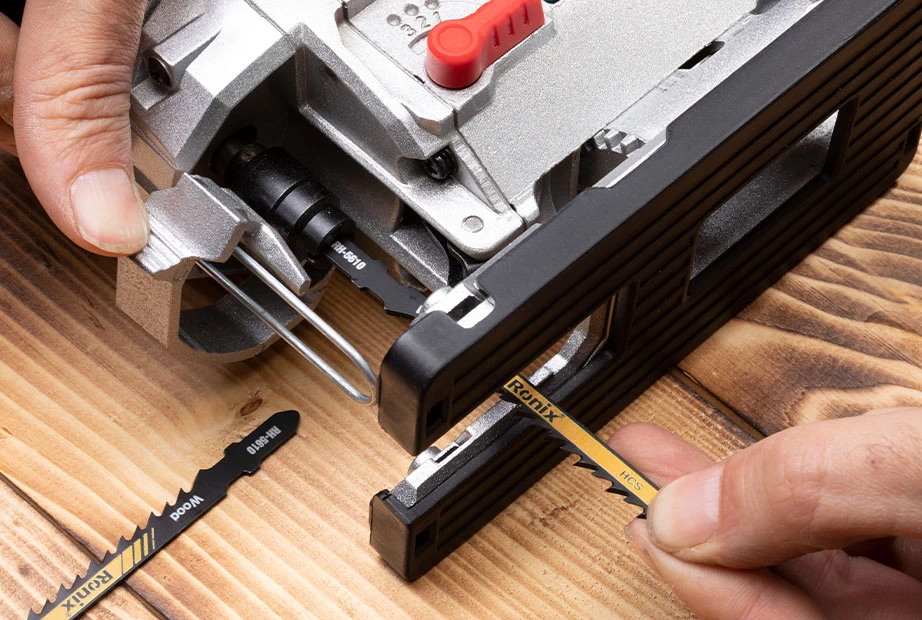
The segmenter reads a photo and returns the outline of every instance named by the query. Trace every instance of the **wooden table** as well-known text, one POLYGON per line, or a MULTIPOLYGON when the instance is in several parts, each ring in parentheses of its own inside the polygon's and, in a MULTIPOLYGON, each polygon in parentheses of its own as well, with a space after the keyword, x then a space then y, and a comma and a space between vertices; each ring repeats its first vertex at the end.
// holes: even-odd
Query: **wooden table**
MULTIPOLYGON (((0 605, 1 618, 21 618, 104 552, 190 483, 198 469, 216 462, 226 444, 240 438, 277 410, 294 407, 306 413, 299 434, 267 461, 259 474, 236 484, 227 498, 95 609, 92 618, 163 618, 510 617, 665 618, 691 615, 628 548, 622 529, 637 510, 602 492, 603 483, 575 467, 559 466, 446 561, 414 584, 405 583, 385 566, 368 544, 367 504, 374 493, 401 480, 410 459, 378 426, 373 409, 356 407, 282 344, 255 359, 223 368, 177 362, 113 306, 115 261, 88 255, 67 242, 42 213, 14 161, 0 158, 0 605)), ((758 435, 815 419, 857 414, 873 407, 922 404, 922 168, 915 164, 895 188, 720 331, 634 403, 604 431, 638 420, 665 425, 718 459, 751 442, 758 435)), ((321 311, 377 364, 404 324, 383 316, 374 302, 339 280, 321 304, 321 311)), ((331 349, 307 328, 298 333, 326 354, 331 349)))

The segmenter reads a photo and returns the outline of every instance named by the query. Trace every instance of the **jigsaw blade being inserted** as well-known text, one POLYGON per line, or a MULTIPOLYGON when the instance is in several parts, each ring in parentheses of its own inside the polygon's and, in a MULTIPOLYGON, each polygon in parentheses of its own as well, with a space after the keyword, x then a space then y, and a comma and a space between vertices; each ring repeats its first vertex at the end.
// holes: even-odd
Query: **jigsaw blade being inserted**
POLYGON ((611 483, 608 491, 625 496, 625 501, 645 509, 640 516, 646 517, 646 509, 658 491, 656 486, 582 424, 540 393, 537 388, 522 376, 518 375, 504 385, 504 391, 533 414, 535 420, 549 429, 552 435, 564 442, 563 448, 580 455, 581 459, 576 465, 594 470, 592 474, 611 483))
POLYGON ((152 513, 144 529, 138 528, 130 539, 122 539, 114 551, 109 553, 99 562, 92 562, 84 575, 67 588, 62 585, 54 602, 48 602, 40 612, 30 612, 28 620, 52 620, 77 618, 88 610, 108 592, 226 496, 229 486, 241 476, 254 474, 267 456, 296 434, 301 415, 295 411, 277 412, 244 439, 227 447, 223 458, 211 468, 200 471, 189 491, 181 491, 175 503, 165 507, 159 516, 152 513))

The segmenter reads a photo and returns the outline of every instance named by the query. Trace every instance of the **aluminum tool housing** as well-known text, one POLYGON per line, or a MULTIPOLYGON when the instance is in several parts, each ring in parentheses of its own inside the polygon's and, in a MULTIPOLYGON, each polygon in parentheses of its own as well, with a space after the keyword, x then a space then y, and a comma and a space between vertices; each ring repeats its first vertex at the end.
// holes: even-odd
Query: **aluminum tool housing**
MULTIPOLYGON (((548 23, 492 66, 475 86, 457 91, 442 88, 429 81, 424 68, 426 34, 439 21, 468 15, 486 0, 158 0, 148 6, 132 99, 135 159, 139 179, 149 192, 171 188, 188 172, 209 177, 214 149, 228 136, 244 128, 255 129, 261 142, 284 146, 297 155, 342 201, 343 208, 400 279, 433 291, 452 286, 572 200, 581 189, 599 180, 646 144, 660 140, 667 123, 752 52, 748 49, 697 68, 718 38, 746 28, 736 47, 772 20, 784 24, 815 6, 806 0, 770 19, 752 14, 773 3, 740 0, 700 3, 666 0, 655 3, 618 3, 577 0, 543 4, 548 23), (433 179, 426 171, 427 160, 447 152, 456 169, 446 180, 433 179)), ((273 336, 242 313, 240 334, 216 339, 198 324, 173 335, 180 300, 154 303, 136 277, 121 284, 117 303, 176 353, 223 362, 259 353, 273 336), (248 334, 265 333, 264 342, 255 343, 248 334), (173 317, 152 325, 149 316, 173 317)), ((261 258, 267 266, 293 259, 276 253, 261 258)), ((139 265, 154 281, 164 277, 139 265)))

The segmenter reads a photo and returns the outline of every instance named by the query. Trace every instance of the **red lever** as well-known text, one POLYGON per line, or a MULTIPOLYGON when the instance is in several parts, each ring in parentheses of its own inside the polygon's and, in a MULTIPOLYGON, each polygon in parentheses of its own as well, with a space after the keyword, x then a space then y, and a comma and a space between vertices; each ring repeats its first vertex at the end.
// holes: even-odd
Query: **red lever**
POLYGON ((466 18, 441 22, 431 30, 428 36, 429 52, 426 61, 427 73, 434 82, 446 88, 457 89, 465 88, 475 83, 489 66, 546 23, 541 0, 492 0, 466 18))

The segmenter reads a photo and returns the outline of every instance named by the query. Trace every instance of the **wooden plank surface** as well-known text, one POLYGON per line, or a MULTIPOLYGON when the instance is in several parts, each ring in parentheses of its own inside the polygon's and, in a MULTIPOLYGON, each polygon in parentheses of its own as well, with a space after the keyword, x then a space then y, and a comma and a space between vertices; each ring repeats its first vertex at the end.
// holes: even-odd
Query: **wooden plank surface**
MULTIPOLYGON (((84 546, 97 557, 186 485, 198 469, 214 462, 228 442, 238 439, 275 410, 295 406, 307 414, 301 433, 254 477, 235 486, 230 498, 133 578, 130 587, 167 618, 503 616, 675 617, 686 612, 628 550, 620 530, 633 511, 600 491, 600 482, 573 468, 561 466, 422 581, 406 585, 382 564, 367 544, 367 502, 373 492, 399 481, 409 459, 378 427, 372 410, 354 407, 282 346, 253 361, 216 369, 175 361, 113 307, 114 262, 77 251, 41 215, 15 165, 5 158, 0 171, 0 470, 32 504, 0 484, 0 539, 10 542, 0 554, 0 617, 20 617, 87 562, 84 546)), ((707 392, 765 433, 814 419, 859 413, 871 407, 922 404, 922 268, 922 167, 917 163, 891 192, 690 356, 680 367, 707 392)), ((745 444, 748 436, 674 380, 667 377, 636 402, 614 425, 643 419, 671 427, 718 458, 745 444)), ((377 363, 403 324, 382 316, 371 301, 338 280, 321 309, 377 363), (338 310, 351 308, 348 321, 338 310)), ((100 617, 147 617, 153 613, 123 589, 100 609, 100 617)), ((301 329, 300 333, 327 354, 330 349, 301 329)))
POLYGON ((685 360, 680 367, 764 434, 809 421, 861 414, 873 408, 922 405, 922 160, 919 156, 895 188, 827 242, 685 360))
MULTIPOLYGON (((45 598, 56 593, 61 583, 72 581, 77 574, 83 572, 92 558, 32 505, 16 493, 6 481, 0 480, 0 618, 25 618, 33 607, 38 610, 45 598)), ((103 601, 85 616, 89 619, 155 620, 158 616, 151 612, 138 596, 125 588, 121 588, 103 601)))
MULTIPOLYGON (((114 261, 85 254, 68 243, 41 213, 14 163, 0 158, 0 425, 0 471, 34 506, 0 493, 0 511, 20 510, 19 539, 47 536, 52 525, 98 557, 191 482, 197 470, 218 460, 226 444, 240 438, 275 411, 294 407, 305 413, 300 433, 264 464, 258 475, 233 485, 230 496, 136 574, 129 586, 155 610, 166 618, 445 617, 683 617, 689 615, 628 548, 621 529, 637 511, 602 491, 603 483, 574 467, 560 466, 429 575, 409 585, 385 566, 368 544, 367 510, 372 494, 401 480, 411 459, 378 427, 374 410, 353 405, 283 345, 255 359, 223 368, 175 361, 114 307, 114 261)), ((673 378, 667 376, 608 428, 639 420, 656 422, 683 435, 717 459, 747 443, 747 435, 673 378)), ((73 546, 16 558, 0 557, 0 570, 22 578, 0 578, 0 617, 23 617, 32 597, 52 596, 57 588, 49 584, 80 567, 73 546), (28 595, 21 592, 24 579, 29 579, 28 595)), ((384 316, 372 300, 337 279, 319 309, 377 365, 404 323, 384 316)), ((333 351, 307 328, 297 332, 325 355, 333 351)))

